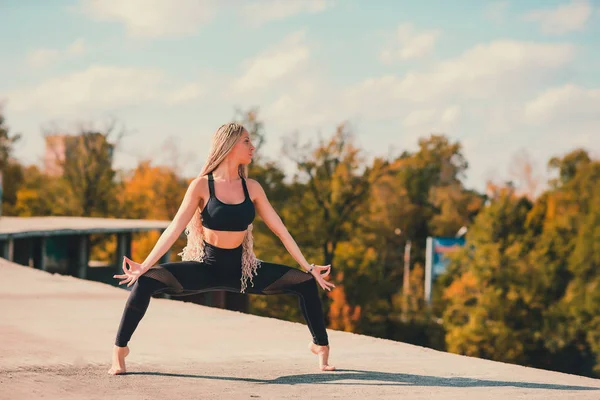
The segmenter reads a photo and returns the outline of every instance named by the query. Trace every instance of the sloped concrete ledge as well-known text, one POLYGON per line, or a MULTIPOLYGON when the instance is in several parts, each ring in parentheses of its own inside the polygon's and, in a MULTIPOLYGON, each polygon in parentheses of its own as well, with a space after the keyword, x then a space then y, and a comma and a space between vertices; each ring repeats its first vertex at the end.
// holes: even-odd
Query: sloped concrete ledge
POLYGON ((316 357, 306 350, 310 339, 307 325, 165 299, 154 299, 130 342, 131 355, 127 358, 128 375, 107 376, 114 338, 128 293, 125 289, 28 268, 0 259, 0 399, 104 399, 108 398, 131 399, 285 399, 289 398, 404 399, 600 399, 600 380, 446 353, 412 345, 345 332, 330 331, 331 363, 340 370, 326 373, 318 371, 316 357))

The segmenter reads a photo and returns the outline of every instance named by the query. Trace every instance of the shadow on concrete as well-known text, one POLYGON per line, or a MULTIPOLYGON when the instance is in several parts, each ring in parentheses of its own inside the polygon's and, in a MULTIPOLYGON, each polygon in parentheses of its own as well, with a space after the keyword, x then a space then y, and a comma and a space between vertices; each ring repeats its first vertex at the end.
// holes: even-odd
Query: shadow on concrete
POLYGON ((425 386, 448 387, 501 387, 506 386, 519 388, 557 390, 600 390, 600 387, 593 387, 553 384, 528 382, 486 380, 460 377, 441 377, 421 375, 347 369, 339 369, 334 372, 325 372, 321 373, 283 376, 273 379, 262 379, 221 376, 199 375, 155 372, 130 372, 125 375, 150 375, 174 377, 208 379, 230 381, 239 381, 263 384, 312 384, 319 383, 328 384, 332 383, 354 385, 389 386, 425 386), (351 380, 364 382, 342 382, 351 380))

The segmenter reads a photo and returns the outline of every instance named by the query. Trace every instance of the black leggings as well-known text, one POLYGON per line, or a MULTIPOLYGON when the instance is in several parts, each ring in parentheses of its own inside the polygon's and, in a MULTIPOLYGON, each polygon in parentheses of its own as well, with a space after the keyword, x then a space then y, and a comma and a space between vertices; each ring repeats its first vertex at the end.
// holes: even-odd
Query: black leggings
MULTIPOLYGON (((242 246, 234 249, 219 248, 205 242, 205 254, 203 262, 187 261, 166 263, 154 266, 141 276, 132 287, 130 295, 126 303, 116 337, 115 344, 120 347, 126 346, 146 311, 152 294, 167 293, 175 295, 187 295, 216 290, 222 290, 239 293, 241 288, 241 266, 242 246)), ((290 293, 298 296, 300 308, 312 336, 313 343, 320 345, 329 345, 320 298, 316 281, 313 275, 288 266, 261 261, 253 280, 253 286, 249 279, 245 293, 254 294, 273 294, 290 293)))

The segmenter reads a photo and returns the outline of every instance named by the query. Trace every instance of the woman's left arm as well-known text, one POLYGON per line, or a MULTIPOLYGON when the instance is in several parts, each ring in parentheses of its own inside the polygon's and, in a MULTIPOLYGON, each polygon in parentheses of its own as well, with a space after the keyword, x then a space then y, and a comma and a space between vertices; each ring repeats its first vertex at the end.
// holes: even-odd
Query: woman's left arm
MULTIPOLYGON (((256 209, 259 215, 272 232, 279 238, 289 253, 298 263, 298 264, 307 271, 312 267, 307 261, 293 238, 270 203, 261 185, 256 180, 247 179, 251 191, 254 196, 253 200, 256 209)), ((323 279, 330 273, 331 265, 323 266, 315 265, 311 273, 317 280, 325 290, 331 290, 335 285, 323 279), (322 271, 327 271, 323 274, 319 273, 322 271)))

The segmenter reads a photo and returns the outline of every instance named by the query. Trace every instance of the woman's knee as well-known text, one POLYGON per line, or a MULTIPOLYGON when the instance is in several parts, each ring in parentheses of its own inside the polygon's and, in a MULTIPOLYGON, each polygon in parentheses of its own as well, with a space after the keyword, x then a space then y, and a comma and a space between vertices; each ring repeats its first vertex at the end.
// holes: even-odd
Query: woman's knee
POLYGON ((311 274, 306 274, 310 276, 305 278, 302 282, 297 285, 296 284, 296 288, 300 294, 304 297, 318 296, 318 284, 316 278, 311 274))
POLYGON ((133 290, 145 293, 152 294, 158 290, 164 288, 166 285, 160 281, 151 277, 146 276, 142 274, 137 280, 132 289, 133 290))

